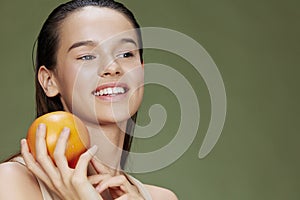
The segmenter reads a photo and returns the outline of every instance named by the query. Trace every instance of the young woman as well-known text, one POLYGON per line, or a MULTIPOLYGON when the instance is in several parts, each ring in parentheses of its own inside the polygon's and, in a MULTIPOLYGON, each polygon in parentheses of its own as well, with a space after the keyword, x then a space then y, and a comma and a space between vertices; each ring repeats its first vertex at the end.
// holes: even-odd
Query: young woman
POLYGON ((139 26, 131 12, 121 4, 110 0, 76 0, 60 5, 51 13, 41 29, 37 43, 36 72, 36 99, 37 117, 52 111, 62 110, 76 114, 85 124, 89 131, 92 147, 81 155, 75 169, 69 168, 64 153, 70 129, 66 128, 61 133, 55 149, 55 163, 48 157, 45 143, 46 125, 40 124, 37 130, 36 149, 37 155, 35 160, 29 151, 26 140, 21 141, 21 155, 14 158, 0 165, 0 200, 8 199, 19 200, 49 200, 53 199, 70 200, 93 200, 124 199, 137 200, 141 199, 168 200, 176 200, 174 193, 169 190, 155 186, 143 184, 121 170, 126 158, 126 154, 130 149, 131 140, 136 114, 142 100, 143 92, 143 76, 142 41, 139 26))

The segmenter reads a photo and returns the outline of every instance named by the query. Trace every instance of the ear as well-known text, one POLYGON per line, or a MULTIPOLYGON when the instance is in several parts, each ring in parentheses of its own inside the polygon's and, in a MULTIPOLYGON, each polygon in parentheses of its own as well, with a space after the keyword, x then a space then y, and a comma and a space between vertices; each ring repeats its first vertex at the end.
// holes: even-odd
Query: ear
POLYGON ((48 69, 44 66, 42 66, 39 68, 38 75, 38 80, 45 93, 48 97, 53 97, 60 93, 59 92, 54 75, 53 76, 53 71, 52 71, 48 69))

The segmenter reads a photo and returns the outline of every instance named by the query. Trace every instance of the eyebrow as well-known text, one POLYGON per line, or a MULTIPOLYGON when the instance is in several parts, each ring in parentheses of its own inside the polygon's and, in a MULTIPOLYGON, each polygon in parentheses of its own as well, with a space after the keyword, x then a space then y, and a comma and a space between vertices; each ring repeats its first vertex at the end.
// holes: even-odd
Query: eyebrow
POLYGON ((133 39, 129 38, 122 38, 120 41, 120 43, 131 43, 135 45, 137 48, 138 45, 137 44, 133 39))
MULTIPOLYGON (((73 44, 72 45, 68 50, 68 52, 75 48, 77 48, 83 46, 88 46, 95 47, 100 43, 91 40, 87 40, 85 41, 80 41, 73 44)), ((133 39, 129 38, 123 38, 119 41, 117 42, 122 44, 125 43, 131 43, 135 45, 136 46, 138 46, 136 42, 133 39)))
POLYGON ((94 41, 90 40, 85 40, 87 41, 82 41, 74 43, 68 50, 68 52, 75 48, 82 46, 90 46, 94 47, 97 46, 98 43, 94 41))

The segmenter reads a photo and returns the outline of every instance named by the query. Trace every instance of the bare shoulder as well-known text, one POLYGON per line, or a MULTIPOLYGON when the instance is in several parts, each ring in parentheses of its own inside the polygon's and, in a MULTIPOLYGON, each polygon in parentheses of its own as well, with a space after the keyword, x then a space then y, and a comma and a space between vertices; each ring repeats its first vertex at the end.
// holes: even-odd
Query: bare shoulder
POLYGON ((149 185, 145 184, 146 189, 147 188, 151 195, 153 199, 154 200, 178 200, 177 195, 176 197, 175 193, 170 190, 165 188, 152 185, 149 185))
POLYGON ((39 200, 43 199, 40 191, 38 183, 35 177, 28 171, 26 167, 16 162, 7 162, 0 164, 0 200, 10 199, 19 200, 25 200, 29 199, 34 200, 39 200))

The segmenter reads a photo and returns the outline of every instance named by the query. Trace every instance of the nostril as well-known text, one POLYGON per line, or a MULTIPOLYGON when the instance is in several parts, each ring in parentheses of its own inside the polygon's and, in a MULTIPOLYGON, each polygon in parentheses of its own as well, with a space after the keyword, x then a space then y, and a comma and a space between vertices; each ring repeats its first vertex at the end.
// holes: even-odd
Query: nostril
POLYGON ((122 73, 122 71, 118 70, 108 69, 106 70, 101 72, 100 75, 100 76, 104 77, 115 76, 120 76, 122 73))

